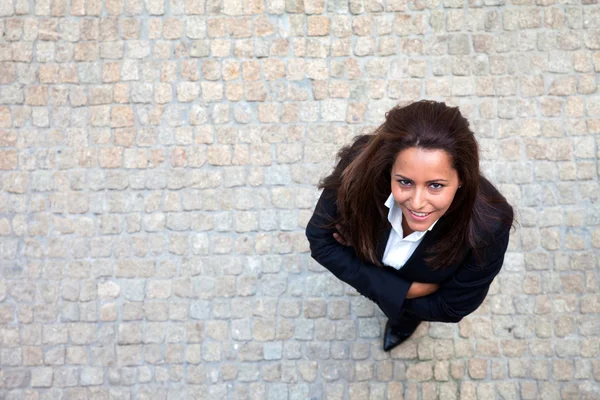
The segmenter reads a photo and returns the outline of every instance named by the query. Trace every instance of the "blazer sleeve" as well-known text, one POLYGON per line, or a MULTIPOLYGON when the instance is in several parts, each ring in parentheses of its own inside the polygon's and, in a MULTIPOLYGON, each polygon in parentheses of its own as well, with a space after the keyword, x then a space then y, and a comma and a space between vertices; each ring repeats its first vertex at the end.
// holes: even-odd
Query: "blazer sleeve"
POLYGON ((497 233, 496 239, 493 244, 483 249, 482 261, 478 264, 471 251, 466 260, 449 279, 440 284, 440 288, 431 295, 406 300, 406 311, 424 320, 446 322, 459 322, 462 318, 476 310, 483 302, 488 292, 490 285, 502 267, 505 253, 508 247, 510 226, 497 233))
POLYGON ((358 257, 352 247, 344 246, 337 242, 333 236, 335 229, 329 229, 322 227, 332 221, 328 218, 337 218, 336 192, 332 190, 324 190, 317 203, 315 211, 306 228, 306 235, 310 244, 311 256, 320 264, 331 272, 339 279, 353 287, 362 295, 374 301, 388 317, 395 319, 400 317, 404 310, 405 297, 412 283, 399 277, 392 271, 369 262, 362 262, 358 257))

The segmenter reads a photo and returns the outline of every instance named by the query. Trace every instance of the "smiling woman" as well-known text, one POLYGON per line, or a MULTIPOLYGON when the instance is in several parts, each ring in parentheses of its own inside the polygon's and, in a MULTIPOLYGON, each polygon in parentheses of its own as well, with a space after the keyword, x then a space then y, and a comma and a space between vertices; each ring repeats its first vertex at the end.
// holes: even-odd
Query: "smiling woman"
POLYGON ((404 218, 402 222, 403 228, 409 233, 416 231, 425 231, 441 217, 445 214, 452 202, 456 192, 461 185, 457 171, 452 168, 451 160, 446 152, 442 150, 428 150, 415 147, 411 147, 400 152, 396 158, 391 170, 392 180, 391 190, 394 201, 402 211, 404 218))
POLYGON ((438 102, 422 101, 395 108, 386 113, 386 120, 373 134, 358 137, 353 144, 340 150, 338 162, 332 174, 323 179, 319 187, 324 189, 306 230, 312 257, 339 278, 375 302, 389 318, 385 328, 383 348, 388 351, 410 337, 422 320, 456 322, 476 309, 483 301, 494 278, 500 270, 508 244, 509 232, 513 222, 513 210, 506 200, 480 172, 477 143, 468 123, 459 110, 438 102))

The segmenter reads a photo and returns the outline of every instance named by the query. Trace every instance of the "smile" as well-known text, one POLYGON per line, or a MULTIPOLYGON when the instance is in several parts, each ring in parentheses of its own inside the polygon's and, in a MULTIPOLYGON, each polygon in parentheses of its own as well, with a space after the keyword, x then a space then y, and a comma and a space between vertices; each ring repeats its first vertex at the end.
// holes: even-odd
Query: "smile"
POLYGON ((416 218, 414 219, 424 219, 431 214, 431 212, 427 213, 423 213, 415 212, 411 210, 409 210, 412 216, 416 218))

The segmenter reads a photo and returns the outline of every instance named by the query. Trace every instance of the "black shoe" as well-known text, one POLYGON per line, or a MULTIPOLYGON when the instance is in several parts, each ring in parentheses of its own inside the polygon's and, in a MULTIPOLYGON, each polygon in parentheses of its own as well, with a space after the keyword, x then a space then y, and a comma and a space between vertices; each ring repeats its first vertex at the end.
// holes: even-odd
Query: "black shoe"
POLYGON ((403 327, 402 331, 393 328, 391 324, 389 318, 385 326, 383 341, 383 348, 386 352, 391 350, 405 341, 412 335, 420 323, 422 321, 414 320, 406 321, 407 323, 403 327))

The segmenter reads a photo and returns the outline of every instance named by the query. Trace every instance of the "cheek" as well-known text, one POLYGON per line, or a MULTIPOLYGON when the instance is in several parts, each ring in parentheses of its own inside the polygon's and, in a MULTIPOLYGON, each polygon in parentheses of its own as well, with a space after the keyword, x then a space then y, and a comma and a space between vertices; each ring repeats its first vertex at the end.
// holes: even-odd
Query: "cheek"
POLYGON ((446 196, 440 197, 437 199, 436 204, 437 208, 441 209, 445 209, 449 208, 454 198, 454 197, 453 193, 452 195, 448 195, 446 196))
POLYGON ((400 204, 407 200, 408 196, 407 192, 404 192, 398 188, 394 188, 392 191, 392 194, 396 203, 400 204))

